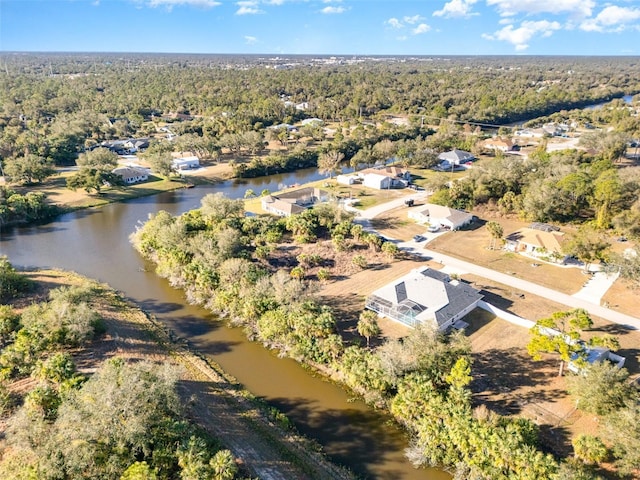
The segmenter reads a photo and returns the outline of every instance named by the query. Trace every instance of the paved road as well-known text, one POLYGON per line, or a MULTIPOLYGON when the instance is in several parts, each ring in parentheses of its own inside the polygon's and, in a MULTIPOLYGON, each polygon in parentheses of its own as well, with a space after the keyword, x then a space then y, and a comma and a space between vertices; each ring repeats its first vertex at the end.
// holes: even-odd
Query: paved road
POLYGON ((454 258, 429 249, 415 250, 418 254, 432 258, 436 261, 441 261, 444 265, 465 271, 518 289, 562 304, 572 308, 583 308, 591 314, 624 326, 630 329, 640 329, 640 319, 594 304, 587 300, 562 293, 519 278, 454 258))
MULTIPOLYGON (((451 257, 435 251, 423 248, 424 244, 418 244, 413 241, 398 243, 399 248, 408 249, 419 255, 432 258, 450 268, 483 277, 556 302, 572 308, 583 308, 591 314, 602 318, 630 329, 640 329, 640 319, 606 308, 587 300, 582 295, 574 296, 568 295, 540 285, 506 274, 451 257)), ((416 200, 425 198, 429 193, 422 191, 418 194, 401 198, 361 211, 359 217, 368 220, 387 211, 403 205, 405 200, 409 198, 416 200)))

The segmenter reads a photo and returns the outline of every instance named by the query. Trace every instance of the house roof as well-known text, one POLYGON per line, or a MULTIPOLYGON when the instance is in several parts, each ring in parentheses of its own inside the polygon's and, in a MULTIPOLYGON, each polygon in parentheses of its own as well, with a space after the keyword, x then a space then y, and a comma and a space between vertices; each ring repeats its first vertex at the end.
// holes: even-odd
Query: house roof
POLYGON ((508 235, 505 239, 510 242, 520 242, 538 248, 543 248, 550 252, 561 252, 562 248, 561 244, 563 240, 564 233, 555 231, 547 231, 531 228, 523 228, 508 235))
POLYGON ((425 204, 422 209, 416 213, 432 218, 439 219, 446 219, 455 225, 469 221, 472 217, 472 214, 459 210, 444 206, 433 204, 425 204))
POLYGON ((372 295, 393 304, 415 312, 415 318, 420 321, 435 319, 439 327, 445 324, 453 317, 479 300, 483 297, 479 292, 466 284, 451 282, 447 275, 427 267, 417 269, 375 291, 372 295))
POLYGON ((462 162, 471 160, 475 158, 475 156, 469 152, 464 151, 457 149, 455 149, 450 151, 439 154, 438 157, 439 160, 446 160, 450 162, 462 162))
POLYGON ((499 148, 501 147, 512 148, 514 144, 510 139, 494 138, 491 138, 484 140, 483 145, 488 148, 499 148))
POLYGON ((148 177, 148 173, 145 169, 132 167, 126 166, 128 167, 119 167, 112 170, 112 173, 119 175, 125 180, 138 177, 148 177))
POLYGON ((300 213, 307 209, 295 203, 295 201, 288 201, 268 195, 262 198, 262 203, 265 205, 269 205, 269 208, 284 212, 290 215, 300 213))
POLYGON ((359 175, 378 175, 395 178, 403 175, 408 171, 402 168, 393 166, 388 167, 380 168, 370 168, 364 169, 358 172, 359 175))

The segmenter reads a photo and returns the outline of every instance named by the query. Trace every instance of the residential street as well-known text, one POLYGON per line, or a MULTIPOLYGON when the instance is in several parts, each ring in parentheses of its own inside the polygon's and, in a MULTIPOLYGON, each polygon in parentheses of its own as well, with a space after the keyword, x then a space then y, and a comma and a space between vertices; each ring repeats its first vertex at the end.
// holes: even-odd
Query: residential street
MULTIPOLYGON (((431 258, 449 268, 457 271, 471 273, 518 289, 562 304, 572 308, 583 308, 593 315, 624 326, 630 329, 640 329, 640 318, 633 317, 607 308, 588 300, 590 298, 599 301, 599 295, 590 296, 587 291, 582 290, 574 296, 568 295, 546 287, 509 275, 445 255, 435 251, 424 248, 424 243, 417 243, 412 241, 398 243, 399 248, 409 250, 418 255, 431 258)), ((368 224, 368 220, 389 210, 402 206, 407 199, 423 199, 428 195, 427 191, 417 194, 398 199, 372 207, 359 213, 359 218, 365 221, 361 223, 368 224)), ((597 284, 603 284, 599 280, 597 284)))

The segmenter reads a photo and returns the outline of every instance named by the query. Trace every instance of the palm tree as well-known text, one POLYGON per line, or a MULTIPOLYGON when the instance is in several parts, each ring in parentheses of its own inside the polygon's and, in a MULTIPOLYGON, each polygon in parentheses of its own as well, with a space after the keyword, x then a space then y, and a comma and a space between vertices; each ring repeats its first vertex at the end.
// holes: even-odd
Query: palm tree
POLYGON ((367 342, 367 348, 370 344, 370 338, 373 336, 377 336, 380 332, 380 328, 377 322, 378 315, 374 312, 370 310, 365 310, 360 314, 358 323, 357 324, 357 329, 358 333, 366 338, 367 342))
POLYGON ((504 231, 502 226, 498 223, 494 221, 489 221, 486 226, 491 236, 491 242, 489 248, 493 250, 495 249, 496 241, 502 238, 504 231))
POLYGON ((338 171, 340 162, 344 159, 344 155, 341 151, 333 150, 328 152, 321 156, 318 160, 318 168, 321 174, 329 174, 331 179, 334 173, 338 171))

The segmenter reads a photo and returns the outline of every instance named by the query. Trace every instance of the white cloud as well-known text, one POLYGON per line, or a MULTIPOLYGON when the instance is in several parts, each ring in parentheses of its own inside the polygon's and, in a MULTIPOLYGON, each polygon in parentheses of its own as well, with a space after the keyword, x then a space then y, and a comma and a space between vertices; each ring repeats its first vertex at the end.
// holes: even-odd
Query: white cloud
POLYGON ((328 6, 319 11, 324 14, 338 14, 342 13, 346 11, 346 8, 341 6, 328 6))
POLYGON ((422 34, 427 32, 431 30, 430 26, 424 23, 422 23, 412 30, 412 34, 415 35, 422 34))
POLYGON ((409 38, 405 35, 401 36, 399 36, 395 38, 399 41, 405 41, 409 38))
POLYGON ((517 51, 522 51, 527 49, 529 45, 528 43, 533 37, 537 36, 548 37, 555 31, 561 28, 560 23, 543 20, 544 21, 525 21, 521 23, 520 27, 516 28, 512 25, 508 25, 497 31, 493 34, 483 34, 482 36, 484 39, 506 41, 514 45, 517 51))
POLYGON ((404 27, 404 26, 401 21, 394 17, 390 18, 384 22, 389 25, 393 28, 399 29, 404 27))
POLYGON ((258 40, 257 37, 253 36, 246 35, 244 36, 245 42, 246 44, 251 45, 256 44, 258 40))
POLYGON ((151 7, 159 7, 164 6, 171 10, 175 6, 184 6, 182 5, 194 6, 204 8, 209 8, 221 5, 221 3, 216 0, 147 0, 147 5, 151 7))
MULTIPOLYGON (((385 21, 384 23, 394 29, 403 29, 411 25, 417 25, 411 29, 411 34, 414 35, 425 33, 431 30, 430 26, 424 23, 417 23, 425 18, 418 14, 411 16, 404 16, 402 20, 397 19, 399 18, 392 17, 385 21)), ((399 40, 406 40, 408 35, 403 35, 396 38, 399 40)))
POLYGON ((592 14, 592 10, 596 4, 595 0, 487 0, 487 5, 491 6, 495 6, 502 16, 513 16, 520 13, 533 15, 545 13, 558 14, 568 14, 573 17, 582 18, 589 18, 592 14))
POLYGON ((253 0, 243 0, 245 1, 240 1, 235 4, 240 8, 236 11, 236 15, 244 15, 261 14, 265 11, 258 9, 258 2, 253 0))
POLYGON ((411 24, 411 25, 415 24, 424 19, 425 18, 418 14, 411 16, 404 16, 403 19, 407 24, 411 24))
POLYGON ((602 32, 609 31, 620 31, 624 29, 627 24, 640 20, 640 9, 636 8, 621 7, 611 5, 606 7, 595 17, 584 21, 580 26, 581 30, 602 32))
POLYGON ((473 6, 478 0, 452 0, 444 4, 442 9, 433 12, 433 16, 441 16, 447 18, 459 18, 461 17, 466 18, 478 14, 471 11, 473 6))

